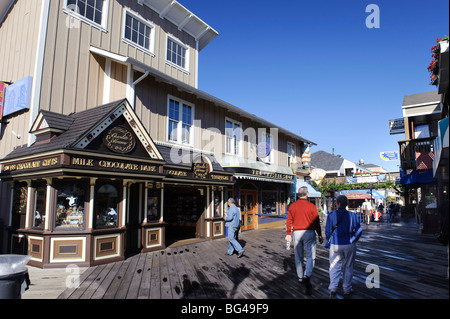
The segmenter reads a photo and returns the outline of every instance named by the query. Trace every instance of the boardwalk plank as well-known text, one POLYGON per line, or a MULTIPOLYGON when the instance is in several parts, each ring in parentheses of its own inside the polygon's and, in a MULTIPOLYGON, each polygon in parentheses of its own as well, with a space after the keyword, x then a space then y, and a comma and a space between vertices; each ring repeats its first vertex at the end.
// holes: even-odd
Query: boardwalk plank
POLYGON ((72 293, 69 299, 79 299, 82 295, 95 280, 103 268, 104 267, 99 266, 95 266, 95 268, 86 278, 80 285, 80 286, 76 291, 72 293))
POLYGON ((104 299, 114 299, 119 288, 121 284, 123 277, 125 274, 131 261, 131 259, 126 259, 125 261, 117 262, 121 265, 118 271, 115 275, 111 283, 107 289, 103 298, 104 299))
POLYGON ((117 273, 121 267, 122 263, 118 262, 113 264, 113 266, 108 273, 93 295, 92 294, 92 299, 102 299, 104 296, 107 290, 111 284, 117 274, 117 273))
MULTIPOLYGON (((80 287, 72 287, 65 289, 58 297, 57 299, 67 299, 80 287)), ((81 283, 85 281, 88 276, 97 268, 94 267, 90 267, 84 271, 79 278, 79 283, 81 286, 81 283)))
POLYGON ((143 275, 146 259, 146 255, 144 254, 139 254, 138 256, 139 258, 137 262, 135 270, 133 275, 131 281, 126 297, 126 299, 137 299, 140 287, 142 281, 143 275))
POLYGON ((153 253, 151 272, 150 292, 149 297, 149 298, 154 299, 160 299, 161 297, 161 283, 160 266, 161 252, 157 252, 153 253))
POLYGON ((160 256, 160 263, 161 289, 161 299, 173 299, 172 288, 170 284, 168 266, 167 255, 166 251, 161 251, 160 256))
POLYGON ((91 299, 98 288, 99 288, 109 272, 110 272, 111 268, 113 268, 114 264, 108 264, 102 266, 102 270, 99 274, 86 290, 80 297, 80 299, 91 299))
POLYGON ((140 299, 145 299, 149 298, 150 292, 151 283, 152 265, 154 253, 147 253, 146 255, 144 267, 143 268, 142 281, 139 289, 137 298, 140 299))

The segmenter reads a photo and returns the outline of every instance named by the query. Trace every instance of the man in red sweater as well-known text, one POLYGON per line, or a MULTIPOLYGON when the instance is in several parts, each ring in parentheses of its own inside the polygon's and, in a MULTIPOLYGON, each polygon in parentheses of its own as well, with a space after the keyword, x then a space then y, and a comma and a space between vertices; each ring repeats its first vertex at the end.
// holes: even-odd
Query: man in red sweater
POLYGON ((307 199, 308 192, 307 187, 301 187, 299 190, 299 200, 292 204, 289 208, 286 225, 286 240, 290 242, 294 240, 294 249, 296 268, 297 273, 300 283, 304 284, 306 289, 306 293, 310 294, 312 286, 310 282, 310 278, 314 267, 316 251, 316 232, 319 239, 319 243, 322 244, 323 242, 321 227, 318 212, 314 204, 310 203, 307 199), (304 269, 303 260, 304 262, 304 251, 305 249, 306 261, 306 269, 304 269))

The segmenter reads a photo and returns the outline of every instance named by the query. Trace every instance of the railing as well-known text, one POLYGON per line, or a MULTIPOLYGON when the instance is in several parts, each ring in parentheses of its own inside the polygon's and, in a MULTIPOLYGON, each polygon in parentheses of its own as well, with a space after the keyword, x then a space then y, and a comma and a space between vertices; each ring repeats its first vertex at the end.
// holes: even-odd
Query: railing
POLYGON ((434 141, 436 137, 431 137, 427 138, 423 138, 408 140, 398 141, 400 152, 400 160, 401 168, 405 171, 409 169, 417 170, 421 170, 432 169, 432 162, 434 158, 434 141))

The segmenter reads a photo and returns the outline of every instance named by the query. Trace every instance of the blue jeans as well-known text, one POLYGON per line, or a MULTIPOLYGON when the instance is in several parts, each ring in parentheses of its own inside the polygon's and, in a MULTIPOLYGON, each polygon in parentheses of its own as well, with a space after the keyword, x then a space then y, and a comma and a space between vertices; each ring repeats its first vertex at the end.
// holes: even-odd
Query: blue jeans
POLYGON ((311 277, 314 266, 316 254, 316 235, 315 231, 311 230, 299 230, 293 232, 294 251, 296 267, 297 274, 299 279, 302 279, 304 276, 311 277), (303 265, 304 259, 304 255, 306 255, 306 270, 303 265))
POLYGON ((236 239, 238 231, 238 228, 236 227, 228 227, 228 234, 229 244, 227 253, 228 255, 232 255, 235 249, 238 253, 239 253, 243 251, 243 249, 242 247, 236 239))

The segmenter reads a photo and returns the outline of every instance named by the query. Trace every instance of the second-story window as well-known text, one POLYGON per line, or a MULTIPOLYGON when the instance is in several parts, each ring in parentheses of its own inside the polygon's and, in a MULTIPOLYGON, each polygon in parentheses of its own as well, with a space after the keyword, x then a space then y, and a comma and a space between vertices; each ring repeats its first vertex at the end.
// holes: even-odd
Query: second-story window
POLYGON ((167 41, 167 52, 166 59, 169 63, 186 71, 188 71, 188 61, 187 54, 188 50, 186 46, 183 45, 179 42, 168 36, 167 41))
POLYGON ((107 6, 109 0, 66 0, 65 9, 69 12, 74 13, 75 15, 88 22, 91 23, 91 22, 103 28, 106 28, 107 6))
POLYGON ((238 122, 230 119, 226 119, 225 124, 225 150, 226 154, 235 155, 241 156, 241 149, 242 129, 242 125, 238 122))
POLYGON ((194 106, 186 102, 173 97, 169 97, 168 104, 168 141, 184 144, 193 145, 192 136, 193 118, 194 106))
POLYGON ((125 11, 125 21, 124 32, 123 37, 125 42, 129 43, 132 45, 145 50, 152 54, 154 50, 154 43, 153 39, 154 37, 154 33, 153 26, 142 19, 136 16, 129 11, 125 11))
POLYGON ((288 163, 288 167, 290 167, 292 162, 296 157, 296 147, 294 143, 288 142, 287 143, 287 147, 288 163))

